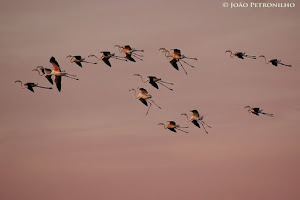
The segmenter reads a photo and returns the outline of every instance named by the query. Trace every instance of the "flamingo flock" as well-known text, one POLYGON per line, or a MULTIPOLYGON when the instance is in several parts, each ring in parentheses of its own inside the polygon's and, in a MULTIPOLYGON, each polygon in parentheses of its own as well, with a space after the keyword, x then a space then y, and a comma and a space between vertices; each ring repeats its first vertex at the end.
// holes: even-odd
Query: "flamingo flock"
MULTIPOLYGON (((123 46, 119 45, 114 46, 118 48, 119 53, 126 54, 123 56, 117 56, 116 54, 109 51, 101 51, 99 57, 93 54, 89 54, 88 58, 94 57, 98 60, 102 60, 108 67, 113 67, 109 59, 113 59, 127 62, 129 61, 136 62, 136 59, 143 62, 144 50, 138 50, 128 45, 123 46)), ((52 64, 52 69, 41 66, 38 66, 32 70, 37 72, 39 76, 44 76, 52 86, 54 83, 51 75, 55 76, 55 83, 58 91, 61 92, 62 86, 62 77, 64 77, 75 80, 79 80, 76 75, 69 74, 64 70, 62 70, 55 58, 51 57, 49 62, 52 64)), ((169 61, 173 68, 179 71, 178 62, 187 76, 188 74, 184 66, 185 65, 195 69, 195 66, 187 62, 186 59, 197 61, 198 59, 183 55, 179 49, 172 49, 168 50, 165 48, 159 48, 159 49, 169 61)), ((158 104, 153 101, 152 96, 145 88, 140 87, 136 89, 132 88, 128 90, 133 93, 134 98, 138 100, 147 107, 146 114, 147 116, 153 104, 159 109, 163 109, 158 104), (137 95, 137 89, 139 92, 137 95)), ((136 77, 140 77, 140 80, 144 83, 148 83, 156 89, 160 89, 161 86, 173 92, 173 89, 174 83, 161 80, 163 79, 152 75, 146 76, 145 80, 141 74, 132 74, 136 77)), ((187 122, 190 122, 198 128, 203 128, 206 134, 208 134, 207 128, 212 128, 203 121, 204 117, 199 114, 198 110, 194 109, 190 111, 193 114, 189 117, 185 112, 180 114, 185 117, 187 122)), ((189 132, 181 129, 190 128, 186 126, 180 126, 174 121, 167 121, 167 124, 162 123, 158 123, 158 125, 162 125, 163 127, 175 133, 178 131, 185 133, 189 132)), ((20 80, 16 80, 15 83, 20 83, 22 89, 27 89, 32 92, 35 92, 33 88, 52 89, 52 87, 41 86, 37 83, 29 82, 24 83, 20 80)), ((78 56, 68 55, 66 58, 70 59, 70 63, 74 63, 78 66, 82 68, 82 63, 89 64, 97 64, 97 62, 86 61, 84 57, 77 55, 78 56)), ((257 107, 244 106, 244 109, 248 109, 248 112, 257 116, 265 115, 273 118, 273 114, 263 112, 263 110, 257 107)), ((251 59, 257 59, 256 56, 246 54, 246 52, 233 52, 230 50, 226 50, 225 53, 230 53, 230 58, 236 57, 240 59, 250 58, 251 59)), ((279 65, 288 67, 292 67, 292 65, 284 64, 278 59, 272 59, 268 60, 263 54, 257 57, 259 58, 263 58, 266 64, 271 64, 277 67, 279 65)))

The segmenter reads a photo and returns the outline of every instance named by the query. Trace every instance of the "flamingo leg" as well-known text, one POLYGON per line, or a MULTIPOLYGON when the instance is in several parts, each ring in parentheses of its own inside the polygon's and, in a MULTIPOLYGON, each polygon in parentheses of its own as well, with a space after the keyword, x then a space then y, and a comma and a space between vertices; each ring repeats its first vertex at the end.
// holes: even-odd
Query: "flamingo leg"
POLYGON ((133 53, 131 54, 133 55, 142 57, 144 56, 139 54, 133 53))
POLYGON ((148 100, 150 101, 156 105, 157 107, 161 109, 161 107, 156 104, 153 100, 148 100))
POLYGON ((273 117, 273 114, 261 112, 261 114, 267 115, 268 116, 273 117))
POLYGON ((183 62, 193 68, 195 68, 195 67, 191 65, 183 60, 182 59, 183 62))
POLYGON ((189 59, 197 60, 197 58, 191 58, 184 56, 184 58, 189 59))
POLYGON ((48 87, 38 86, 34 86, 37 87, 47 89, 52 89, 52 87, 48 87))
MULTIPOLYGON (((113 58, 117 59, 118 60, 126 61, 128 60, 122 59, 121 59, 118 57, 114 57, 116 56, 112 57, 113 58)), ((123 58, 123 57, 122 56, 122 58, 123 58)))
POLYGON ((163 86, 167 88, 168 88, 168 89, 173 91, 174 90, 170 88, 163 84, 164 83, 156 82, 163 86))
POLYGON ((132 55, 132 56, 142 61, 144 60, 138 57, 133 54, 132 55))
POLYGON ((149 102, 149 104, 146 114, 147 115, 149 111, 151 106, 153 105, 149 102))
POLYGON ((65 75, 65 77, 70 78, 76 80, 80 80, 78 78, 70 77, 72 76, 65 75))
POLYGON ((202 121, 199 121, 202 126, 207 134, 208 134, 208 133, 203 123, 200 122, 202 121))
POLYGON ((171 83, 165 82, 161 80, 159 80, 159 82, 163 82, 162 83, 174 85, 174 83, 171 83))
POLYGON ((256 56, 244 55, 244 57, 251 58, 252 59, 256 59, 256 56))
POLYGON ((185 69, 179 59, 178 61, 186 74, 187 76, 187 73, 185 69))
POLYGON ((288 65, 281 63, 277 63, 282 65, 285 66, 292 67, 292 65, 288 65))
POLYGON ((82 61, 82 62, 94 64, 98 64, 96 63, 86 61, 82 61))
POLYGON ((210 128, 212 127, 208 125, 203 121, 199 120, 199 122, 204 124, 209 128, 210 128))
POLYGON ((178 128, 176 128, 176 129, 185 133, 189 133, 186 131, 182 130, 178 128))

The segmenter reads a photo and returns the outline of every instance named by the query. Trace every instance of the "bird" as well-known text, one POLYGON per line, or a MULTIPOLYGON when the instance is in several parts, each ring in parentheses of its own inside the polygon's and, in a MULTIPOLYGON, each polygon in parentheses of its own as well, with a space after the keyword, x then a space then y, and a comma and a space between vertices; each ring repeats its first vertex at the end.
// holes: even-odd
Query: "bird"
POLYGON ((292 65, 289 65, 281 63, 281 60, 277 59, 272 59, 267 61, 266 57, 263 55, 258 56, 265 59, 265 63, 267 64, 271 63, 273 65, 277 67, 278 65, 278 64, 289 67, 292 67, 292 65))
POLYGON ((163 51, 161 52, 166 54, 164 55, 168 58, 173 58, 170 62, 173 67, 177 70, 179 70, 177 63, 178 61, 179 63, 183 69, 186 75, 187 75, 187 73, 185 69, 180 61, 182 60, 182 62, 183 62, 189 66, 193 68, 194 68, 194 66, 190 64, 183 60, 184 59, 190 59, 197 60, 197 58, 191 58, 187 57, 184 55, 182 55, 180 50, 178 49, 170 49, 174 51, 173 52, 171 55, 170 51, 165 48, 160 48, 159 51, 163 51))
POLYGON ((43 66, 39 66, 32 70, 33 71, 38 71, 39 75, 41 76, 45 75, 49 82, 53 84, 53 81, 51 77, 53 75, 55 75, 55 81, 57 88, 60 93, 61 89, 61 82, 62 76, 70 78, 76 80, 80 80, 77 78, 73 78, 77 76, 76 75, 72 75, 64 71, 61 71, 61 69, 58 63, 54 57, 51 57, 50 60, 50 62, 53 66, 53 70, 52 70, 48 68, 44 68, 43 66), (40 69, 42 73, 41 75, 40 71, 37 69, 40 69))
POLYGON ((87 57, 95 57, 99 60, 101 60, 110 67, 111 67, 111 64, 109 60, 111 58, 113 58, 124 61, 127 61, 125 57, 125 59, 120 59, 124 57, 115 56, 115 54, 113 53, 108 52, 110 51, 101 51, 100 54, 101 52, 101 56, 100 58, 95 55, 92 54, 87 57))
POLYGON ((175 130, 183 131, 181 132, 187 133, 189 132, 179 129, 182 128, 189 128, 187 127, 181 127, 178 125, 173 121, 166 121, 169 122, 167 126, 163 123, 159 123, 158 125, 163 125, 165 129, 169 129, 171 131, 176 133, 177 131, 175 130))
POLYGON ((188 119, 188 115, 186 113, 182 113, 181 115, 185 115, 187 117, 187 121, 190 122, 191 122, 196 126, 199 128, 200 128, 200 124, 202 125, 206 133, 208 134, 207 130, 206 130, 204 125, 205 125, 209 128, 211 128, 211 126, 207 125, 203 120, 204 116, 200 116, 197 110, 191 110, 190 112, 194 113, 193 114, 190 119, 188 119))
POLYGON ((126 55, 126 59, 132 61, 132 62, 136 62, 134 58, 132 57, 134 57, 142 61, 144 60, 140 57, 143 57, 144 56, 136 53, 134 52, 144 52, 144 50, 137 50, 133 48, 129 47, 131 46, 129 45, 122 46, 118 45, 113 46, 118 48, 120 53, 125 53, 126 55))
POLYGON ((248 112, 256 115, 259 116, 259 114, 263 114, 269 116, 269 117, 273 117, 273 114, 267 113, 262 112, 263 110, 259 108, 255 107, 257 108, 253 108, 249 106, 245 106, 244 109, 248 108, 248 112))
POLYGON ((137 88, 141 91, 140 92, 136 97, 136 90, 133 88, 132 88, 128 91, 134 91, 134 96, 135 98, 140 100, 145 106, 148 106, 148 108, 146 114, 147 115, 151 106, 152 106, 152 103, 156 105, 160 110, 162 108, 156 104, 151 98, 152 98, 152 95, 149 94, 146 89, 142 88, 137 88), (148 105, 149 102, 149 106, 148 105))
POLYGON ((137 76, 141 77, 141 79, 144 83, 148 82, 154 87, 157 89, 159 89, 158 85, 157 84, 157 83, 167 88, 172 91, 174 90, 170 88, 163 84, 167 84, 174 85, 173 83, 170 83, 162 81, 161 78, 158 78, 154 76, 147 76, 147 79, 145 80, 143 80, 143 77, 139 74, 135 74, 132 76, 137 76))
POLYGON ((22 89, 26 89, 25 88, 31 91, 32 92, 34 92, 34 89, 32 88, 37 87, 47 89, 52 89, 52 87, 43 87, 38 85, 38 83, 28 82, 27 82, 23 84, 22 81, 18 80, 16 80, 15 83, 20 82, 21 86, 22 89))
POLYGON ((82 63, 81 65, 82 62, 94 64, 98 64, 96 63, 94 63, 86 61, 85 62, 85 58, 83 58, 80 56, 75 56, 69 55, 65 58, 67 58, 71 57, 70 61, 71 63, 75 62, 79 67, 82 67, 82 63))
POLYGON ((230 57, 233 58, 235 56, 241 59, 242 59, 246 58, 244 57, 252 59, 256 59, 256 56, 245 55, 247 54, 244 52, 236 52, 234 53, 230 50, 226 50, 225 53, 229 52, 230 53, 230 57))

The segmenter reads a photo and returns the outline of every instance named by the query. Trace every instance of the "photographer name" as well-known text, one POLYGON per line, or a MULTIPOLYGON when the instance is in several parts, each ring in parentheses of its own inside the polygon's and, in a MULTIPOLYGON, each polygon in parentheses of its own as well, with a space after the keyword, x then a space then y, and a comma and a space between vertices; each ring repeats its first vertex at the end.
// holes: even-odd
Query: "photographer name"
POLYGON ((246 3, 242 2, 236 3, 232 3, 231 1, 230 6, 230 8, 245 8, 249 7, 254 8, 293 8, 297 5, 294 3, 254 3, 256 2, 246 3))

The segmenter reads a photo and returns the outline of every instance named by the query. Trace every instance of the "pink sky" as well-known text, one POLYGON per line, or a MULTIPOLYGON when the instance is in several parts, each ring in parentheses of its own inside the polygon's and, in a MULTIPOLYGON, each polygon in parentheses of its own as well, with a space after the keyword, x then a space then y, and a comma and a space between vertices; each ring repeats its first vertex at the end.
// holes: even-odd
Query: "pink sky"
POLYGON ((1 44, 0 51, 2 66, 0 77, 1 102, 0 107, 0 200, 30 200, 34 199, 53 200, 73 199, 146 200, 186 199, 193 200, 251 200, 255 199, 296 200, 300 199, 299 185, 300 96, 299 90, 300 72, 299 41, 300 29, 298 0, 295 8, 222 8, 223 1, 96 1, 19 1, 0 2, 0 25, 1 44), (107 67, 103 62, 93 65, 84 64, 82 69, 65 59, 68 54, 86 56, 105 50, 116 52, 115 44, 129 44, 136 49, 144 49, 144 61, 133 63, 112 60, 112 68, 107 67), (21 89, 15 80, 32 81, 48 87, 48 81, 30 70, 39 65, 51 68, 49 61, 51 55, 55 57, 63 69, 79 77, 79 81, 62 78, 62 92, 37 89, 35 93, 21 89), (160 47, 181 49, 184 55, 199 58, 196 62, 190 61, 197 66, 194 70, 187 66, 188 76, 181 70, 175 71, 160 51, 160 47), (227 49, 281 59, 283 63, 292 64, 292 68, 264 64, 262 60, 232 59, 224 53, 227 49), (154 106, 145 117, 146 107, 136 100, 128 90, 133 87, 145 87, 153 96, 153 100, 164 109, 160 110, 154 106), (162 88, 158 90, 132 76, 134 73, 157 76, 175 84, 173 92, 162 88), (207 136, 204 131, 188 123, 180 114, 196 108, 211 127, 207 136), (156 125, 172 119, 183 126, 189 126, 189 134, 173 133, 156 125), (274 115, 273 117, 251 115, 243 109, 246 105, 257 106, 274 115))

